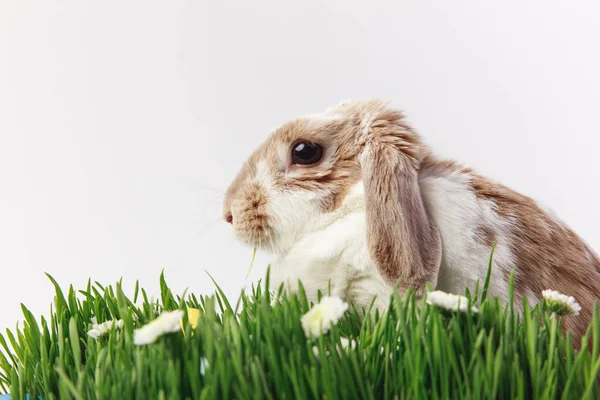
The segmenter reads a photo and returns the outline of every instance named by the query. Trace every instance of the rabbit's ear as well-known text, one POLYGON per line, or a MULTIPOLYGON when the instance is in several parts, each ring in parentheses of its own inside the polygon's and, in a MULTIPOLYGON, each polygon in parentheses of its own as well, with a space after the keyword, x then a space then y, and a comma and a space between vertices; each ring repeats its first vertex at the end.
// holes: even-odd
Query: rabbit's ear
POLYGON ((418 172, 419 164, 427 149, 415 132, 403 122, 401 112, 389 109, 380 103, 369 103, 369 109, 361 115, 360 134, 363 147, 360 157, 365 193, 365 201, 367 224, 367 240, 370 252, 380 271, 385 278, 394 283, 401 277, 400 288, 414 287, 418 293, 424 291, 426 282, 431 282, 435 288, 441 257, 441 239, 437 228, 427 214, 418 183, 418 172))

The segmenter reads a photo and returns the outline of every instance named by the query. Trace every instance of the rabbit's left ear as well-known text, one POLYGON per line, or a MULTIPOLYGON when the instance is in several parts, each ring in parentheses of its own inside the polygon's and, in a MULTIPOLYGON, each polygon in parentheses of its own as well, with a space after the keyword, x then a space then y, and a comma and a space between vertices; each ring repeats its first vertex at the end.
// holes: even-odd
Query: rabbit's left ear
POLYGON ((362 105, 359 115, 360 121, 359 144, 362 148, 359 158, 364 182, 367 225, 367 240, 370 252, 380 271, 385 278, 394 283, 401 278, 400 288, 414 287, 419 294, 424 291, 427 282, 431 282, 435 288, 441 259, 441 238, 437 228, 427 214, 418 183, 418 171, 419 165, 427 150, 417 134, 405 123, 401 112, 388 108, 386 104, 379 102, 369 102, 362 105))

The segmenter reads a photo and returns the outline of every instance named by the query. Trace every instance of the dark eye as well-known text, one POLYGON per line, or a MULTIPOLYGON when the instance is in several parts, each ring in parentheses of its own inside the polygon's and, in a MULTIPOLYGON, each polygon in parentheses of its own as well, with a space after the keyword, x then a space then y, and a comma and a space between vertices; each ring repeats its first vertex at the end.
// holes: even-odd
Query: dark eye
POLYGON ((320 161, 323 153, 323 147, 315 143, 307 142, 299 142, 292 146, 292 164, 307 165, 314 164, 320 161))

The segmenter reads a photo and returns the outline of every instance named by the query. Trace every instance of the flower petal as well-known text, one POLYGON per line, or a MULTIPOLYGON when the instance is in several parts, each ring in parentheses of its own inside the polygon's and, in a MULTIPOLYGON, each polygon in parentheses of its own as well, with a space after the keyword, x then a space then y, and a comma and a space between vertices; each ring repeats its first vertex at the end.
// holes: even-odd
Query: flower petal
POLYGON ((178 331, 180 328, 180 321, 184 315, 184 310, 175 310, 177 311, 164 312, 157 318, 141 328, 134 330, 134 344, 139 345, 144 345, 153 343, 161 336, 167 333, 172 333, 178 331))
MULTIPOLYGON (((464 296, 448 293, 438 290, 427 293, 427 297, 426 302, 431 305, 445 309, 451 311, 455 311, 466 312, 469 304, 468 298, 464 296)), ((478 312, 477 307, 471 305, 471 311, 474 313, 478 312)))
POLYGON ((541 292, 547 307, 550 311, 555 313, 559 315, 570 315, 579 316, 582 307, 578 304, 573 296, 568 296, 557 291, 553 290, 545 290, 541 292))
POLYGON ((338 297, 323 297, 320 303, 316 305, 310 310, 302 316, 301 321, 306 336, 311 337, 317 337, 328 332, 332 324, 336 324, 348 308, 348 304, 338 297))

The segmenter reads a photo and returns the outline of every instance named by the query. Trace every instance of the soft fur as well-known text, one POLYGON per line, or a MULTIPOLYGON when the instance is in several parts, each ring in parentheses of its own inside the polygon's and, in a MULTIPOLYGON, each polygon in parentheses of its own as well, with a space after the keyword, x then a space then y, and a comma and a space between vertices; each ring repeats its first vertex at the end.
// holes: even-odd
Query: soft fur
POLYGON ((582 307, 581 317, 566 317, 565 322, 577 339, 583 335, 592 315, 593 302, 600 297, 600 259, 569 227, 544 211, 531 199, 493 182, 456 163, 435 158, 416 132, 405 122, 401 112, 378 100, 342 103, 322 114, 299 118, 278 127, 247 161, 228 190, 224 206, 224 218, 233 225, 236 236, 245 243, 274 253, 277 257, 271 269, 275 283, 284 283, 289 290, 296 290, 299 279, 313 301, 318 291, 331 291, 360 307, 367 307, 375 296, 377 308, 385 308, 394 286, 400 278, 400 291, 412 286, 421 294, 427 282, 442 290, 459 293, 485 279, 492 244, 497 243, 489 292, 507 301, 509 273, 516 268, 515 289, 518 301, 525 295, 532 302, 538 301, 543 289, 554 289, 575 297, 582 307), (299 140, 313 141, 325 147, 322 159, 317 165, 303 166, 291 164, 291 147, 299 140))

